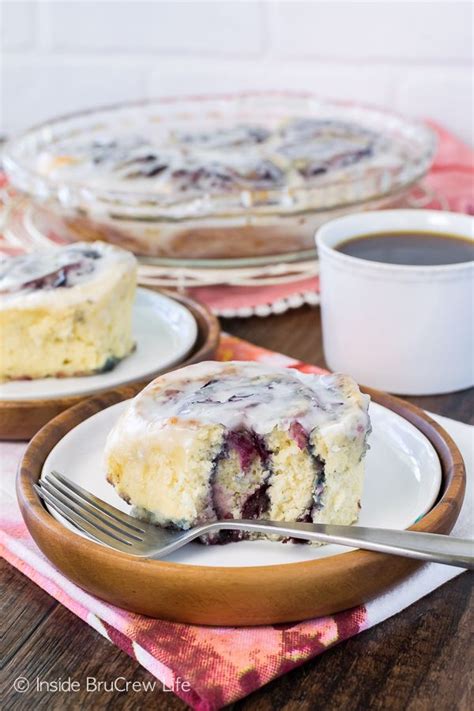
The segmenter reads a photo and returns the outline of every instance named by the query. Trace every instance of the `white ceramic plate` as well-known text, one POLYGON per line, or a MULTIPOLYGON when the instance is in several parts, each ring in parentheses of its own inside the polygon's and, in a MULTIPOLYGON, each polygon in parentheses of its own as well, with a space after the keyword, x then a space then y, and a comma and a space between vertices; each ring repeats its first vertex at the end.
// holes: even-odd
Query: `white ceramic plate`
MULTIPOLYGON (((441 481, 441 468, 437 454, 428 439, 404 418, 375 403, 371 403, 370 412, 373 429, 367 456, 365 485, 359 524, 404 530, 431 508, 439 492, 441 481)), ((127 403, 121 402, 94 415, 71 430, 51 451, 44 465, 43 473, 56 469, 94 494, 125 512, 131 509, 106 481, 103 460, 104 445, 108 433, 127 403)), ((264 541, 245 541, 222 546, 205 546, 194 542, 169 557, 168 560, 188 564, 218 566, 252 566, 300 562, 346 552, 349 548, 333 545, 319 547, 264 541)), ((52 511, 53 515, 71 530, 77 531, 52 511)))
POLYGON ((79 395, 86 395, 112 388, 134 381, 145 379, 152 374, 162 371, 183 361, 192 348, 197 338, 197 324, 191 312, 182 305, 167 296, 153 291, 139 288, 137 293, 133 311, 133 333, 136 344, 136 350, 116 366, 113 370, 106 373, 84 377, 48 378, 33 380, 17 380, 0 384, 0 400, 16 401, 20 400, 51 399, 79 395))

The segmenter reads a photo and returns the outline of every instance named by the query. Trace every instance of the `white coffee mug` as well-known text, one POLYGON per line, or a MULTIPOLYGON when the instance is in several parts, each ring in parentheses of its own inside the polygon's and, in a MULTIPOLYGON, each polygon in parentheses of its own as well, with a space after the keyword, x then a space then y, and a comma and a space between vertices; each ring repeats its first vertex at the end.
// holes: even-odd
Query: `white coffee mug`
POLYGON ((467 388, 474 384, 474 354, 473 349, 474 313, 474 262, 437 266, 409 266, 375 262, 353 257, 337 251, 336 247, 350 238, 377 233, 412 231, 448 234, 473 239, 473 218, 462 214, 423 210, 382 210, 349 215, 326 223, 316 233, 316 242, 319 255, 323 342, 326 361, 332 370, 351 374, 359 383, 398 394, 417 395, 441 394, 467 388))

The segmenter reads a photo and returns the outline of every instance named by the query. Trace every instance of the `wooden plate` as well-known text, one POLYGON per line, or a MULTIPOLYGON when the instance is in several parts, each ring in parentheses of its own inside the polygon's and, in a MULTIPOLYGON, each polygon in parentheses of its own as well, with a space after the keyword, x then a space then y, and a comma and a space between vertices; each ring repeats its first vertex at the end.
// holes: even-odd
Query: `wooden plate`
MULTIPOLYGON (((60 413, 91 396, 86 394, 67 397, 60 397, 48 399, 14 400, 0 400, 0 440, 28 440, 44 425, 60 413)), ((220 327, 217 318, 203 305, 191 298, 163 290, 158 290, 188 308, 196 320, 198 327, 198 336, 191 353, 179 367, 212 358, 218 346, 220 334, 220 327)), ((157 375, 155 373, 144 379, 137 380, 140 389, 157 375)), ((111 392, 110 388, 101 393, 111 392)))
MULTIPOLYGON (((358 550, 313 561, 258 567, 220 567, 185 565, 167 561, 141 560, 96 544, 68 530, 46 511, 32 487, 40 477, 43 465, 50 451, 67 432, 84 420, 104 408, 135 395, 139 388, 133 386, 96 396, 59 415, 39 432, 29 445, 22 462, 17 481, 17 494, 23 517, 32 536, 45 555, 64 575, 89 592, 113 604, 135 612, 159 618, 197 624, 242 626, 296 621, 329 614, 364 603, 406 577, 422 564, 405 558, 358 550)), ((411 530, 448 534, 458 517, 464 496, 465 472, 462 456, 450 436, 420 409, 400 399, 366 388, 374 401, 406 418, 428 438, 439 456, 442 469, 442 484, 438 502, 411 530)))

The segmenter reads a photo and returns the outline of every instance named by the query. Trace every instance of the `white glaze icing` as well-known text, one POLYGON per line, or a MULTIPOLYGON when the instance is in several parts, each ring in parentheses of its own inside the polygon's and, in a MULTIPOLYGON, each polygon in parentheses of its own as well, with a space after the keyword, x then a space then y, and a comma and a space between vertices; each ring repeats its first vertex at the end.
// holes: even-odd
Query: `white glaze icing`
POLYGON ((386 153, 387 145, 381 136, 355 123, 317 119, 268 121, 268 127, 237 123, 226 128, 208 126, 195 132, 175 131, 150 118, 148 122, 131 123, 108 134, 98 134, 88 141, 87 136, 59 141, 38 156, 37 167, 40 173, 54 178, 80 182, 85 181, 90 185, 144 192, 151 191, 182 200, 183 193, 222 194, 250 189, 266 189, 301 186, 308 180, 317 180, 320 175, 344 169, 349 165, 370 160, 374 162, 386 153), (317 165, 314 170, 303 174, 305 164, 317 165), (229 178, 219 179, 223 174, 229 178), (187 175, 177 177, 180 172, 187 175))
POLYGON ((342 428, 346 436, 365 437, 368 426, 368 396, 361 394, 356 384, 350 377, 338 374, 320 376, 303 373, 293 369, 270 367, 261 363, 236 361, 226 363, 206 362, 190 366, 160 377, 151 383, 132 401, 110 436, 116 442, 135 438, 140 431, 145 439, 156 436, 172 450, 178 442, 185 448, 191 444, 196 429, 203 425, 219 425, 228 430, 250 429, 261 435, 267 434, 275 427, 288 428, 297 420, 309 434, 316 428, 325 432, 332 428, 342 428))
POLYGON ((71 245, 14 257, 8 257, 0 260, 0 310, 8 308, 44 308, 61 307, 79 302, 86 298, 98 298, 110 279, 119 279, 122 274, 136 268, 136 261, 133 255, 129 252, 102 242, 77 242, 71 245), (45 279, 50 282, 45 285, 40 282, 45 279))

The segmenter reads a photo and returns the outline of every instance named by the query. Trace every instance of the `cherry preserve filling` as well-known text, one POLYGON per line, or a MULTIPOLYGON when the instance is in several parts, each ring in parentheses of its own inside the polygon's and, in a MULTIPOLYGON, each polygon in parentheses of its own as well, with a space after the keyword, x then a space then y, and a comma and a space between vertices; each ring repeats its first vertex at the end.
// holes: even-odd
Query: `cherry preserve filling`
POLYGON ((301 424, 297 421, 295 421, 291 424, 289 432, 290 432, 290 436, 294 439, 300 450, 305 450, 308 446, 308 434, 301 424))
POLYGON ((34 273, 35 265, 31 258, 27 259, 20 266, 12 264, 13 272, 7 267, 4 273, 0 273, 0 284, 2 278, 8 279, 11 273, 15 274, 14 285, 0 290, 0 293, 8 294, 23 291, 52 290, 58 288, 69 288, 75 285, 81 277, 94 271, 95 267, 94 262, 102 257, 94 248, 81 251, 77 250, 72 251, 70 257, 71 261, 47 272, 28 279, 28 274, 34 273), (16 279, 15 269, 20 275, 16 279))
POLYGON ((266 447, 263 438, 252 431, 245 431, 229 432, 226 439, 228 448, 235 449, 239 457, 241 469, 245 472, 248 471, 253 461, 258 457, 262 461, 262 466, 267 467, 269 456, 269 452, 266 447))
POLYGON ((254 164, 246 171, 241 171, 240 176, 244 182, 248 183, 249 187, 264 188, 271 188, 276 186, 282 184, 284 177, 283 171, 274 163, 268 159, 266 160, 262 160, 254 164))
POLYGON ((167 163, 159 158, 160 157, 150 154, 145 156, 128 161, 127 165, 130 166, 130 170, 123 176, 128 179, 145 178, 155 177, 160 174, 168 168, 167 163))
POLYGON ((331 169, 337 169, 347 167, 363 159, 371 156, 373 151, 372 146, 357 150, 349 151, 337 154, 330 158, 304 162, 298 171, 303 177, 310 178, 325 173, 331 169))
MULTIPOLYGON (((271 476, 270 461, 270 452, 267 448, 263 438, 252 430, 227 431, 223 446, 213 462, 211 478, 211 507, 217 519, 230 519, 235 518, 229 508, 229 501, 228 497, 216 480, 219 463, 230 455, 230 451, 236 451, 241 469, 244 474, 248 473, 253 462, 258 458, 266 472, 266 478, 254 491, 250 493, 241 505, 240 518, 253 519, 261 518, 269 509, 270 502, 267 492, 271 476)), ((202 542, 206 544, 215 543, 222 544, 242 540, 248 537, 246 533, 238 531, 220 531, 220 532, 203 537, 202 542)))
POLYGON ((251 161, 248 165, 241 168, 231 167, 215 161, 195 166, 180 167, 172 172, 172 177, 180 191, 192 190, 225 191, 239 187, 243 189, 250 188, 263 189, 275 187, 283 183, 284 177, 283 171, 270 160, 251 161))
POLYGON ((176 183, 179 190, 184 191, 193 189, 198 190, 207 190, 211 191, 231 189, 236 181, 236 175, 231 169, 224 165, 216 163, 208 163, 210 164, 193 167, 183 167, 173 171, 172 178, 176 183))
POLYGON ((312 461, 315 475, 313 493, 313 502, 306 512, 299 517, 297 521, 304 521, 308 522, 312 521, 312 516, 323 507, 322 501, 322 497, 324 490, 325 477, 324 462, 315 452, 313 446, 310 442, 308 433, 298 421, 292 423, 289 431, 291 436, 295 441, 301 450, 307 449, 312 461))
MULTIPOLYGON (((322 497, 324 492, 325 476, 324 461, 314 452, 314 448, 310 443, 308 434, 299 422, 294 422, 290 427, 290 434, 296 442, 300 449, 307 449, 312 461, 314 472, 314 480, 312 502, 302 514, 297 518, 297 522, 304 522, 311 523, 315 514, 323 508, 322 497)), ((291 537, 285 540, 290 541, 294 543, 301 544, 305 542, 301 539, 291 537)))
MULTIPOLYGON (((217 519, 231 519, 235 517, 228 507, 228 498, 216 480, 219 463, 233 451, 238 455, 240 467, 243 473, 248 473, 253 462, 258 458, 266 472, 265 478, 247 497, 242 504, 239 517, 246 519, 258 519, 264 517, 270 508, 269 488, 271 484, 272 471, 271 466, 271 451, 267 448, 264 438, 251 430, 241 430, 237 431, 229 431, 226 435, 223 446, 213 462, 211 478, 211 496, 210 507, 217 519)), ((314 471, 314 480, 312 500, 305 511, 298 517, 297 522, 312 522, 314 514, 321 510, 325 479, 324 462, 315 452, 309 440, 309 434, 299 422, 295 420, 290 427, 289 433, 301 450, 306 450, 311 459, 314 471)), ((222 531, 203 537, 202 542, 206 544, 222 544, 243 540, 249 536, 245 533, 238 531, 222 531)), ((301 544, 301 539, 290 538, 286 540, 301 544)), ((214 384, 212 380, 203 387, 214 384)))

